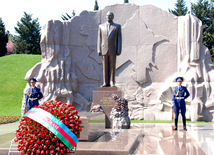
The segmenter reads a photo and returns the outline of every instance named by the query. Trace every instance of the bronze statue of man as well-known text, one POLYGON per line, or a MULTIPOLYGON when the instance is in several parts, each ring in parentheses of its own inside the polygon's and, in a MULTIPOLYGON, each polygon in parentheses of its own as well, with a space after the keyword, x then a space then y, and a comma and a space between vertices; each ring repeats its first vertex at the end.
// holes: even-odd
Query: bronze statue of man
POLYGON ((118 56, 121 54, 122 44, 121 25, 117 24, 113 22, 114 15, 111 11, 106 14, 107 22, 99 25, 98 34, 98 40, 97 47, 97 51, 100 56, 102 56, 103 68, 103 85, 100 87, 115 87, 115 82, 116 62, 116 56, 118 56))

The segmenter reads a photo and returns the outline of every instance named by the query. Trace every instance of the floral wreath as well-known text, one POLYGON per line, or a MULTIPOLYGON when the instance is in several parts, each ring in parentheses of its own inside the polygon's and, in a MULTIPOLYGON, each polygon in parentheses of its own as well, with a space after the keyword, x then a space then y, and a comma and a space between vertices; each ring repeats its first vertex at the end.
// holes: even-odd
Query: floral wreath
POLYGON ((67 154, 72 151, 73 147, 75 147, 79 140, 83 125, 78 114, 78 110, 75 109, 75 107, 69 104, 63 103, 60 101, 55 100, 55 101, 51 100, 43 103, 43 104, 33 108, 24 115, 21 119, 20 123, 18 127, 16 137, 14 141, 19 143, 17 147, 21 154, 32 155, 38 154, 45 155, 43 154, 59 155, 63 155, 67 154))

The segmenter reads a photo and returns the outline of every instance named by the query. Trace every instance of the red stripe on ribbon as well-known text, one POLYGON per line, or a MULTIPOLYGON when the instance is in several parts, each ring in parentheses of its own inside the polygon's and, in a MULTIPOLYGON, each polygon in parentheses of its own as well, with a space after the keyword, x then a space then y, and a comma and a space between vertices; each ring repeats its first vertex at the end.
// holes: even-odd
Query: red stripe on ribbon
POLYGON ((53 126, 53 125, 58 127, 57 130, 71 143, 73 147, 76 146, 76 142, 64 131, 61 127, 50 119, 51 118, 45 117, 45 119, 42 119, 47 122, 53 126))

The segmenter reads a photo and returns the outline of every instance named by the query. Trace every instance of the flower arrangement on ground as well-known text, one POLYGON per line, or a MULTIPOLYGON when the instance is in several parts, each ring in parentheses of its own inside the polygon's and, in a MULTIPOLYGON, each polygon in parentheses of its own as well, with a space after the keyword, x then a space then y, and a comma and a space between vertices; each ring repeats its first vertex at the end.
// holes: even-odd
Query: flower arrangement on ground
POLYGON ((112 98, 115 100, 115 104, 110 114, 110 118, 111 118, 113 123, 112 128, 123 129, 129 129, 130 127, 130 119, 128 113, 129 109, 128 108, 128 101, 125 99, 121 100, 121 98, 116 94, 112 94, 112 98))
POLYGON ((24 115, 21 120, 17 130, 16 138, 14 141, 19 143, 18 146, 18 150, 22 154, 32 155, 39 154, 43 155, 48 154, 63 155, 69 153, 75 146, 78 141, 78 138, 80 138, 80 133, 82 129, 80 117, 78 114, 78 110, 76 110, 74 106, 68 105, 60 101, 56 101, 50 100, 52 101, 45 102, 37 107, 33 108, 24 115))

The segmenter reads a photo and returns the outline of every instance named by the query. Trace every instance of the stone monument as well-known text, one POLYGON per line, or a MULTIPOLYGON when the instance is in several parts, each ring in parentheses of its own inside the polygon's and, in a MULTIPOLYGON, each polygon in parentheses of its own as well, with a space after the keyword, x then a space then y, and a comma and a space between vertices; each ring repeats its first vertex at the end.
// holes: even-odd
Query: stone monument
MULTIPOLYGON (((40 88, 43 93, 45 101, 55 99, 74 105, 78 111, 89 111, 91 103, 93 102, 93 93, 99 86, 103 84, 103 76, 102 59, 97 53, 97 33, 100 24, 106 22, 106 15, 109 10, 115 14, 114 23, 120 23, 123 37, 122 52, 116 61, 115 86, 124 93, 118 96, 127 99, 128 102, 130 119, 161 120, 171 120, 171 102, 172 88, 177 84, 173 81, 176 77, 181 76, 185 78, 184 84, 190 93, 190 96, 186 102, 187 106, 186 117, 194 121, 200 120, 209 121, 214 121, 214 66, 211 60, 210 51, 202 44, 202 22, 194 16, 189 14, 185 16, 176 16, 155 6, 151 5, 138 6, 130 3, 118 4, 107 6, 102 10, 96 11, 83 11, 78 15, 67 21, 50 20, 43 27, 41 33, 41 41, 42 61, 38 63, 27 72, 25 79, 27 82, 32 77, 36 78, 40 88)), ((24 95, 30 84, 27 83, 24 95)))
POLYGON ((119 95, 123 94, 115 87, 116 59, 116 55, 117 56, 121 54, 122 42, 121 25, 117 24, 113 22, 114 16, 113 12, 108 11, 106 15, 107 22, 104 23, 99 25, 98 31, 97 48, 97 52, 101 57, 102 55, 103 71, 103 84, 99 89, 98 87, 98 91, 93 91, 93 104, 97 105, 101 105, 102 109, 103 109, 106 116, 106 121, 105 119, 106 127, 107 128, 111 128, 112 126, 112 122, 110 118, 110 112, 114 105, 114 102, 111 97, 113 93, 115 93, 119 95), (104 87, 106 88, 101 88, 104 87))

